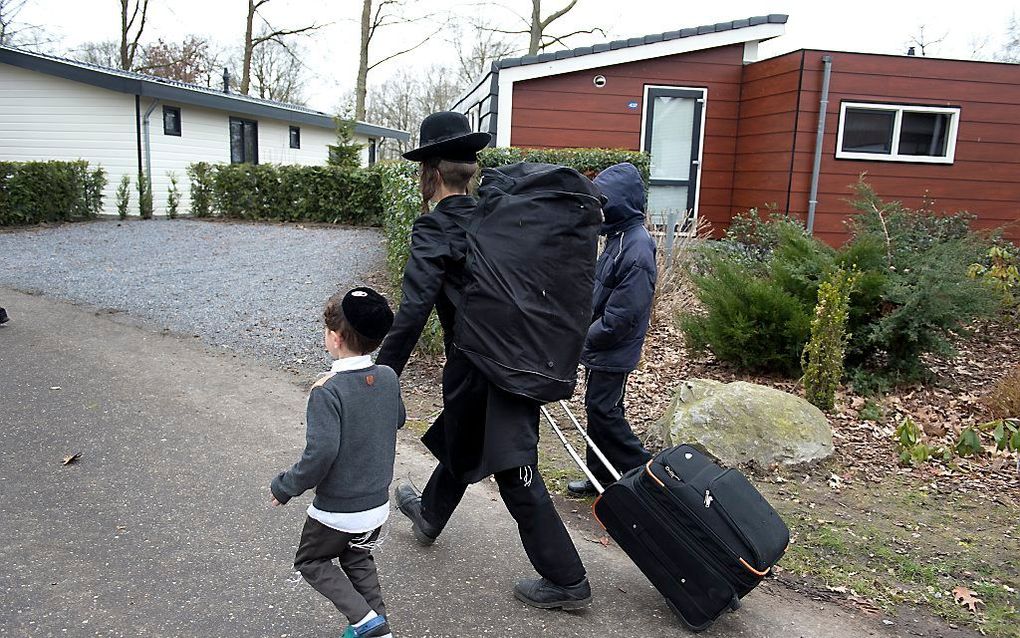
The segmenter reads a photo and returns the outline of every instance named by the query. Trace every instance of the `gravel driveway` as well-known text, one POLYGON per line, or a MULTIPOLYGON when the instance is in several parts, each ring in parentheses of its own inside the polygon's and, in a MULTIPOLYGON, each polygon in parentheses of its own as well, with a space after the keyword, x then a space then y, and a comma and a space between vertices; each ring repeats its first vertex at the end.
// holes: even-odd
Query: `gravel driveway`
MULTIPOLYGON (((321 344, 321 307, 334 291, 378 279, 385 260, 381 234, 371 229, 238 223, 216 223, 190 220, 102 221, 0 234, 0 251, 4 265, 0 272, 0 285, 124 312, 146 319, 159 327, 202 338, 206 343, 238 350, 304 372, 322 369, 327 360, 321 344)), ((12 321, 31 320, 9 307, 12 321)))

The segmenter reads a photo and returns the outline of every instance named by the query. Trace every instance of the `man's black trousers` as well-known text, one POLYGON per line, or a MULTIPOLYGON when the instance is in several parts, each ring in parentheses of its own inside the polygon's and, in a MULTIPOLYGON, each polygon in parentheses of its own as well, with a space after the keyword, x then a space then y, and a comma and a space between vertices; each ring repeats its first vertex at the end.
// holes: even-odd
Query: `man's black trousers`
MULTIPOLYGON (((652 457, 634 434, 625 416, 624 398, 628 373, 609 372, 589 369, 586 376, 585 404, 589 436, 620 474, 644 464, 652 457)), ((587 450, 587 465, 596 478, 604 485, 612 484, 613 478, 591 449, 587 450)))
MULTIPOLYGON (((533 465, 496 472, 494 477, 505 505, 517 523, 523 546, 530 561, 540 575, 558 585, 567 586, 579 583, 586 575, 578 553, 555 507, 540 475, 533 465)), ((434 471, 422 493, 423 514, 428 522, 440 530, 444 528, 469 486, 459 480, 440 463, 434 471)))

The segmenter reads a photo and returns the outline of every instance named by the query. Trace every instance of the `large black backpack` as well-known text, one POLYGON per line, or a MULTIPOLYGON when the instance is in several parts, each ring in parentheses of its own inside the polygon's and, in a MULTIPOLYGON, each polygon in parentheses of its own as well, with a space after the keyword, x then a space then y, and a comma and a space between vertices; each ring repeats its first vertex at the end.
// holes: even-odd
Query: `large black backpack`
POLYGON ((454 341, 491 382, 505 390, 543 403, 571 397, 574 390, 579 359, 590 322, 594 272, 601 219, 601 194, 591 181, 573 169, 560 166, 526 162, 482 171, 477 210, 467 230, 466 282, 457 313, 454 341))

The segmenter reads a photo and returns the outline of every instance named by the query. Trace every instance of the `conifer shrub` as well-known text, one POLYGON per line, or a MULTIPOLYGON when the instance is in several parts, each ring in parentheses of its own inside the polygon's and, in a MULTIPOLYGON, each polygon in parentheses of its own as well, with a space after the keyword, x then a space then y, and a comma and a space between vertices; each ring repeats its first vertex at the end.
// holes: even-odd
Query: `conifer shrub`
POLYGON ((130 202, 130 192, 131 180, 129 174, 123 174, 116 190, 115 199, 117 209, 120 219, 126 219, 128 213, 130 202))
POLYGON ((826 411, 834 407, 836 393, 843 377, 844 365, 844 352, 848 336, 846 329, 849 313, 850 297, 857 274, 837 268, 818 288, 818 299, 811 325, 811 336, 804 353, 804 374, 803 381, 807 400, 820 409, 826 411))
POLYGON ((169 182, 167 194, 166 214, 169 219, 176 219, 178 215, 178 211, 180 198, 177 177, 172 170, 168 175, 169 182))

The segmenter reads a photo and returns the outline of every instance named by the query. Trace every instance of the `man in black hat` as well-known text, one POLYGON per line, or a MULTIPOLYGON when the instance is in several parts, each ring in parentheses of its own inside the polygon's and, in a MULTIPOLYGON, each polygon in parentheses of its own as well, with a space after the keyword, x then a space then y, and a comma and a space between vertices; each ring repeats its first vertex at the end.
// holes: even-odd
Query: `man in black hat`
POLYGON ((490 143, 490 134, 472 132, 466 116, 452 111, 430 114, 421 124, 420 147, 405 154, 404 158, 421 163, 422 215, 413 224, 410 255, 402 282, 402 303, 376 361, 401 373, 434 307, 443 328, 446 362, 443 372, 444 409, 422 440, 439 461, 421 495, 407 482, 396 487, 395 498, 400 511, 412 520, 414 537, 424 546, 434 542, 448 522, 469 485, 493 474, 505 505, 517 523, 527 555, 541 578, 522 580, 515 585, 515 596, 525 603, 542 608, 576 609, 590 604, 591 591, 582 562, 556 510, 537 468, 539 405, 532 400, 503 391, 488 381, 453 343, 456 304, 463 295, 467 229, 477 202, 468 193, 468 184, 477 171, 476 153, 490 143))

